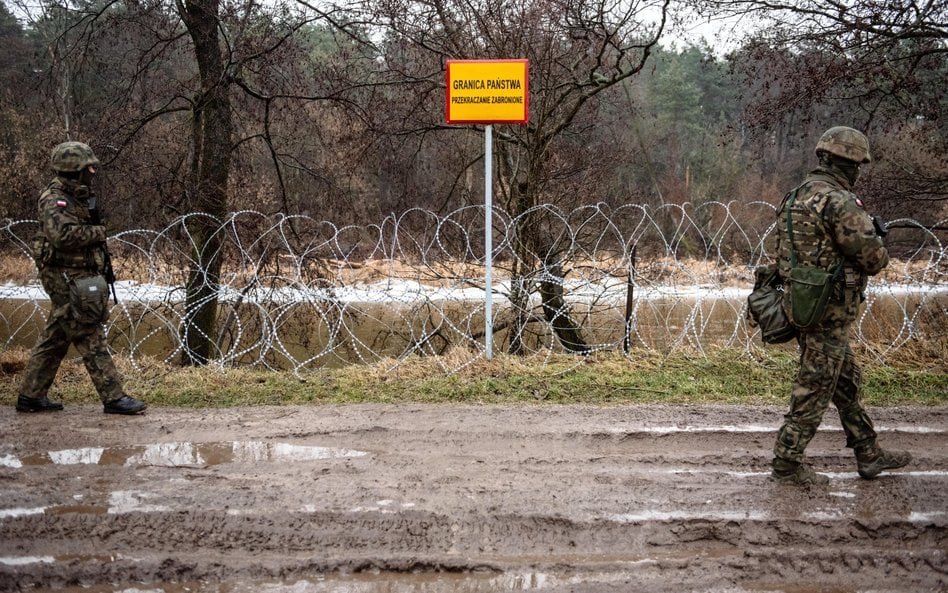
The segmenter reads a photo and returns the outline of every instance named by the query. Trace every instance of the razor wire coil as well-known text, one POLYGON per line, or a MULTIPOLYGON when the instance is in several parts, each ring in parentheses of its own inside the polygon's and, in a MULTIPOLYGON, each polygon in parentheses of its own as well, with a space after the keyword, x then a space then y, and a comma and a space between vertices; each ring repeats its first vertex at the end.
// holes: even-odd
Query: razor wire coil
MULTIPOLYGON (((119 300, 105 327, 110 347, 133 362, 147 356, 171 362, 187 354, 194 336, 213 345, 207 365, 252 366, 298 373, 325 366, 398 361, 410 356, 428 357, 448 373, 484 356, 484 207, 466 206, 445 214, 414 208, 371 225, 340 225, 301 215, 269 214, 247 210, 232 213, 222 220, 201 212, 179 216, 162 229, 129 229, 108 237, 119 279, 119 300), (194 321, 196 310, 218 307, 210 332, 194 321)), ((755 267, 772 259, 767 244, 777 225, 772 204, 709 201, 698 205, 586 205, 567 211, 545 203, 514 217, 500 209, 493 210, 494 351, 508 350, 544 359, 556 351, 591 352, 629 347, 666 352, 686 348, 702 352, 712 345, 752 351, 760 346, 758 333, 744 318, 755 267)), ((911 219, 901 219, 888 240, 900 250, 885 274, 873 279, 854 331, 856 341, 869 347, 880 361, 915 339, 943 339, 948 331, 948 264, 944 236, 911 219)), ((32 346, 44 322, 48 301, 36 283, 24 286, 8 282, 0 291, 0 330, 5 346, 32 346)), ((3 222, 0 246, 15 261, 31 262, 29 239, 38 230, 36 220, 7 220, 3 222)))

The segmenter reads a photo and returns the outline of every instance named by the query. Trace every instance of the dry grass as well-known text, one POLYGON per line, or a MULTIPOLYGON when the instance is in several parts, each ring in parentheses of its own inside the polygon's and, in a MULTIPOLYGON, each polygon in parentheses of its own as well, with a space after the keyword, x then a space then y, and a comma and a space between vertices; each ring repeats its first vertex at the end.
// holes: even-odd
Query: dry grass
MULTIPOLYGON (((583 357, 552 353, 524 358, 499 354, 492 360, 471 357, 471 352, 453 351, 442 357, 413 357, 398 361, 389 359, 370 365, 308 371, 299 375, 248 368, 180 367, 147 359, 132 361, 118 357, 116 362, 126 379, 126 390, 155 406, 196 407, 208 408, 233 406, 338 403, 560 403, 605 405, 647 403, 690 404, 728 403, 746 405, 785 405, 797 362, 793 348, 764 349, 752 357, 735 349, 700 353, 680 351, 665 355, 651 351, 634 351, 627 357, 611 351, 583 357)), ((864 365, 864 398, 869 405, 948 405, 948 379, 944 359, 937 368, 896 365, 878 366, 867 362, 861 354, 864 365)), ((71 357, 63 363, 51 396, 72 403, 92 404, 98 401, 81 362, 71 357)), ((0 404, 12 405, 28 352, 21 350, 0 351, 0 404)))
MULTIPOLYGON (((279 263, 279 268, 269 267, 263 272, 306 282, 321 279, 337 285, 347 286, 371 284, 393 279, 414 280, 435 287, 455 286, 467 279, 477 282, 486 275, 483 266, 466 262, 409 262, 387 259, 372 259, 361 261, 349 261, 328 259, 307 261, 298 269, 284 257, 279 263)), ((686 258, 652 258, 636 261, 636 283, 663 285, 709 285, 725 287, 747 287, 753 283, 753 271, 741 263, 727 265, 721 262, 686 258)), ((186 271, 170 261, 143 258, 138 252, 115 257, 114 263, 119 279, 146 283, 184 283, 186 271)), ((595 259, 570 260, 565 269, 568 279, 585 278, 593 281, 604 278, 626 281, 628 272, 628 262, 614 256, 595 259)), ((894 283, 915 282, 932 282, 933 272, 930 262, 894 260, 876 279, 894 283)), ((24 254, 0 254, 0 282, 24 285, 36 280, 36 272, 32 260, 24 254)), ((251 267, 236 269, 226 266, 222 274, 232 285, 247 286, 256 271, 251 267)), ((510 278, 509 270, 504 261, 495 262, 493 276, 499 281, 510 278)))
MULTIPOLYGON (((738 350, 698 353, 679 350, 669 354, 652 350, 634 351, 628 358, 612 351, 581 357, 543 351, 524 358, 497 354, 490 362, 462 347, 440 356, 382 360, 372 365, 308 371, 298 375, 247 368, 182 368, 146 358, 116 360, 130 391, 159 406, 213 406, 366 401, 395 402, 479 402, 539 401, 585 403, 632 403, 650 401, 689 403, 728 402, 783 404, 796 364, 794 348, 765 349, 749 353, 738 350)), ((905 343, 889 353, 886 342, 899 328, 881 327, 878 335, 867 336, 870 346, 858 346, 857 355, 865 367, 867 401, 880 404, 917 403, 948 404, 948 337, 941 322, 935 318, 924 321, 938 331, 928 331, 926 339, 905 343)), ((393 278, 412 279, 435 285, 484 275, 481 267, 464 263, 445 263, 429 268, 388 260, 372 260, 361 262, 321 261, 306 273, 341 284, 369 284, 393 278)), ((637 262, 638 282, 659 284, 749 286, 749 272, 741 266, 722 267, 716 263, 696 260, 655 259, 637 262)), ((96 398, 81 362, 71 354, 58 373, 54 396, 72 402, 95 403, 96 398)), ((0 402, 12 404, 28 353, 21 349, 0 349, 0 402)), ((120 277, 143 282, 182 277, 182 272, 166 262, 150 267, 152 262, 127 259, 117 262, 120 277)), ((24 285, 36 279, 32 261, 24 256, 0 256, 0 281, 24 285)), ((574 272, 625 280, 625 263, 606 259, 572 263, 574 272)), ((895 283, 925 276, 925 263, 894 262, 882 277, 895 283)), ((249 279, 250 269, 233 273, 249 279)), ((504 278, 501 262, 497 277, 504 278)))
POLYGON ((0 283, 6 283, 18 285, 25 285, 36 280, 36 269, 32 259, 22 256, 1 255, 0 258, 0 283))

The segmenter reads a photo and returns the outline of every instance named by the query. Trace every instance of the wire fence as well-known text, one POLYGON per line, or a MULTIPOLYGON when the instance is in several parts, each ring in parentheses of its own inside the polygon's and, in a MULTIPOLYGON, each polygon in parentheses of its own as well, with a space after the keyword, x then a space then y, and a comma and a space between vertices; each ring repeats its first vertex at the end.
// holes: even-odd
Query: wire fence
MULTIPOLYGON (((485 356, 484 208, 472 205, 443 215, 418 208, 367 226, 341 226, 309 217, 241 211, 220 220, 200 212, 179 217, 161 230, 126 230, 108 238, 119 279, 116 285, 118 300, 105 327, 111 349, 135 363, 147 357, 174 363, 187 355, 189 338, 202 331, 194 321, 193 309, 217 302, 216 323, 204 336, 212 345, 209 365, 261 367, 298 373, 318 368, 424 356, 448 373, 485 356), (188 282, 206 282, 203 300, 186 299, 188 282), (219 273, 198 263, 215 260, 223 262, 219 273)), ((755 267, 773 258, 768 246, 776 218, 773 204, 711 202, 701 204, 609 207, 600 203, 565 211, 547 204, 515 217, 495 208, 492 217, 492 350, 543 359, 557 352, 634 351, 641 349, 664 352, 686 349, 702 352, 711 347, 738 348, 750 353, 762 347, 757 330, 746 323, 745 311, 755 267)), ((886 241, 896 258, 884 273, 872 279, 854 337, 881 362, 908 344, 925 340, 945 341, 948 330, 946 235, 912 220, 898 220, 886 241)), ((39 285, 8 282, 0 290, 0 332, 5 348, 33 346, 44 324, 50 303, 39 285)), ((31 270, 30 240, 37 230, 36 220, 7 221, 1 226, 0 247, 10 269, 31 270)))

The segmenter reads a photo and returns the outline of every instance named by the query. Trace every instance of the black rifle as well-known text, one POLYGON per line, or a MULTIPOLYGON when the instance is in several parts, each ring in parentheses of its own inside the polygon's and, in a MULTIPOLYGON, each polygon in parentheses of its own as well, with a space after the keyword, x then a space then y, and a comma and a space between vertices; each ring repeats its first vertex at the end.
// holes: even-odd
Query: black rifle
MULTIPOLYGON (((115 288, 116 277, 115 275, 110 252, 107 245, 107 242, 103 241, 100 246, 104 262, 102 272, 103 276, 110 288, 114 303, 118 304, 117 296, 115 288)), ((90 219, 93 224, 98 225, 102 224, 102 217, 97 205, 96 197, 93 193, 89 199, 89 209, 90 219)))
POLYGON ((882 238, 885 238, 889 232, 887 224, 878 216, 873 216, 872 221, 874 229, 877 235, 882 238))

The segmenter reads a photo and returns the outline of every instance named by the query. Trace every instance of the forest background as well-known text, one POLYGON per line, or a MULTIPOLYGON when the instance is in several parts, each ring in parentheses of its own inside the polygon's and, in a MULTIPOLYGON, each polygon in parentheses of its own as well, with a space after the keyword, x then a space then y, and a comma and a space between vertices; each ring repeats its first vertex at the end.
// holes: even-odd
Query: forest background
POLYGON ((497 126, 501 206, 515 212, 514 200, 561 205, 776 200, 814 164, 813 146, 822 131, 833 125, 850 125, 868 134, 875 160, 859 183, 866 207, 887 219, 908 216, 930 224, 944 218, 948 207, 946 128, 948 64, 948 8, 937 2, 876 1, 767 3, 750 1, 662 2, 582 2, 569 0, 393 1, 259 3, 245 0, 25 2, 4 0, 0 17, 0 147, 5 165, 0 172, 0 217, 34 218, 35 196, 48 180, 50 147, 68 139, 90 143, 103 163, 99 191, 108 208, 110 229, 161 228, 174 217, 189 212, 252 209, 267 213, 306 214, 340 224, 369 224, 416 206, 442 213, 483 199, 483 127, 444 124, 444 62, 449 59, 529 58, 531 82, 531 120, 529 126, 497 126), (681 41, 694 23, 718 23, 729 36, 723 53, 712 40, 681 41), (211 160, 204 148, 227 148, 211 160))
MULTIPOLYGON (((441 215, 481 201, 483 193, 483 126, 447 126, 443 120, 446 59, 527 58, 530 65, 530 122, 521 126, 495 126, 495 203, 516 221, 512 278, 550 270, 549 226, 538 207, 549 205, 565 212, 585 205, 701 208, 705 203, 727 203, 740 229, 765 228, 773 222, 764 209, 740 207, 761 201, 773 204, 816 163, 812 147, 822 131, 835 124, 856 127, 869 135, 874 160, 861 177, 858 190, 869 211, 887 220, 910 219, 930 231, 942 232, 948 212, 948 157, 946 129, 948 62, 948 9, 943 3, 881 0, 767 2, 754 0, 611 1, 555 0, 363 0, 339 3, 196 0, 104 0, 72 2, 4 0, 0 13, 0 147, 7 165, 0 170, 0 217, 10 220, 34 219, 35 197, 49 179, 49 149, 65 139, 89 142, 102 162, 97 190, 107 212, 110 235, 130 229, 162 229, 192 212, 209 214, 187 219, 187 240, 195 249, 189 265, 185 326, 213 328, 217 315, 215 294, 227 251, 220 248, 220 221, 236 210, 292 215, 364 227, 415 208, 441 215), (687 35, 698 24, 727 33, 725 38, 696 39, 687 35)), ((215 331, 189 332, 184 362, 207 362, 215 331)), ((903 234, 888 244, 894 255, 916 251, 918 235, 903 234)), ((676 243, 674 257, 700 256, 707 251, 700 241, 676 243)))

